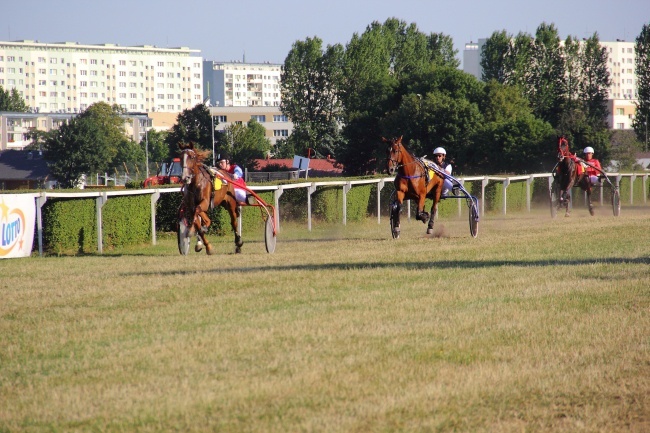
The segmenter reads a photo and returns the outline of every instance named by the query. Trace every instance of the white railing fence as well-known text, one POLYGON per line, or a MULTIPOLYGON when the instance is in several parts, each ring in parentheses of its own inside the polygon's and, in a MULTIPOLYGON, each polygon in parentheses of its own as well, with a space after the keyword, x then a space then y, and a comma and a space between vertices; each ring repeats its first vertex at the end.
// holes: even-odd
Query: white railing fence
MULTIPOLYGON (((180 187, 175 188, 109 191, 69 192, 52 192, 30 193, 35 199, 39 251, 39 255, 43 255, 43 230, 41 209, 49 198, 64 198, 68 199, 96 197, 98 251, 101 255, 103 251, 102 236, 102 208, 109 198, 116 196, 150 194, 151 200, 152 245, 156 245, 156 204, 162 193, 180 193, 180 187)), ((342 188, 343 194, 342 206, 343 224, 347 224, 347 194, 351 188, 357 185, 377 184, 376 198, 377 202, 377 223, 381 223, 381 191, 388 184, 392 184, 394 177, 372 179, 307 182, 267 186, 249 186, 254 192, 273 191, 276 223, 276 229, 280 231, 280 198, 285 190, 300 188, 307 188, 307 227, 311 232, 312 226, 312 220, 311 197, 318 187, 327 187, 338 186, 342 188)), ((458 178, 461 183, 474 182, 481 182, 480 209, 480 216, 485 215, 485 188, 491 182, 499 182, 503 184, 502 212, 505 216, 507 209, 507 189, 514 182, 526 182, 527 210, 531 210, 532 185, 535 178, 548 178, 549 187, 553 179, 550 173, 503 177, 493 176, 481 176, 458 178)), ((643 199, 643 205, 647 202, 647 190, 648 174, 630 174, 608 173, 608 177, 614 179, 617 186, 623 178, 630 177, 630 191, 629 204, 634 206, 634 184, 637 178, 642 177, 643 199)), ((601 186, 600 197, 600 203, 603 204, 603 195, 601 186)), ((458 212, 461 213, 461 201, 459 200, 458 212)), ((410 216, 410 202, 407 208, 410 216)))

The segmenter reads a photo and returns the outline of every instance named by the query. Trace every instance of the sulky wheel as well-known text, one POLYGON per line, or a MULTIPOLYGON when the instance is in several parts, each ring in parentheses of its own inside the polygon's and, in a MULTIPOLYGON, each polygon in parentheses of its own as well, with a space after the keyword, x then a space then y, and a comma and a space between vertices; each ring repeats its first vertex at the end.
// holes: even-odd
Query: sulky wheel
POLYGON ((479 214, 477 206, 474 200, 470 200, 469 213, 469 223, 470 233, 473 238, 476 238, 478 234, 478 230, 479 214))

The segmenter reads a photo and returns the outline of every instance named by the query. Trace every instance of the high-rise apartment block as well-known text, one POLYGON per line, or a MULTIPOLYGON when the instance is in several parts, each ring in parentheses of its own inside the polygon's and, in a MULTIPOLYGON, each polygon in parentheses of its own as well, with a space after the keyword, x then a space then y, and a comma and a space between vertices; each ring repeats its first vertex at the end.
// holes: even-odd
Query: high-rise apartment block
POLYGON ((283 64, 259 63, 229 62, 203 61, 204 92, 205 96, 213 107, 279 107, 281 99, 281 76, 283 64))
POLYGON ((24 39, 23 41, 0 42, 0 85, 6 90, 16 89, 33 112, 66 113, 79 113, 94 103, 102 101, 118 105, 131 112, 179 112, 203 101, 202 59, 199 50, 191 50, 185 47, 175 48, 160 48, 146 45, 129 47, 113 44, 83 45, 75 42, 43 43, 24 39))

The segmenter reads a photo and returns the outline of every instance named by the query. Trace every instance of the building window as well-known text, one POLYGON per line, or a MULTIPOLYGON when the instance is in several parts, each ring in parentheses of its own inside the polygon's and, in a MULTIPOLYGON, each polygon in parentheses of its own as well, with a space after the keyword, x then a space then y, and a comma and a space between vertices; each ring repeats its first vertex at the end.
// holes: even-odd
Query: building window
POLYGON ((288 131, 287 129, 284 129, 280 130, 275 130, 273 131, 274 135, 274 137, 288 137, 288 131))
POLYGON ((274 115, 273 118, 273 122, 288 122, 288 116, 284 115, 274 115))
POLYGON ((617 123, 617 129, 624 129, 625 125, 624 123, 617 123))
POLYGON ((256 121, 261 123, 266 122, 266 116, 264 115, 251 115, 251 120, 256 120, 256 121))

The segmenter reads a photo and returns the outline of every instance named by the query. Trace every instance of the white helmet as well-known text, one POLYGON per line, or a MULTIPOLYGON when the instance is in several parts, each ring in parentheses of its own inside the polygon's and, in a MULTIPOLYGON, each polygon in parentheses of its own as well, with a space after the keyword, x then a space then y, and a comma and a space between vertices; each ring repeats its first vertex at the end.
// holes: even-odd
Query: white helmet
POLYGON ((589 147, 584 148, 584 154, 591 153, 593 154, 594 153, 594 149, 592 147, 588 146, 589 147))
POLYGON ((438 147, 434 149, 433 153, 434 155, 441 154, 446 155, 446 153, 445 149, 441 147, 438 147))

